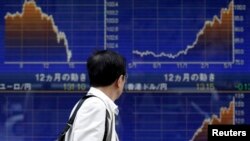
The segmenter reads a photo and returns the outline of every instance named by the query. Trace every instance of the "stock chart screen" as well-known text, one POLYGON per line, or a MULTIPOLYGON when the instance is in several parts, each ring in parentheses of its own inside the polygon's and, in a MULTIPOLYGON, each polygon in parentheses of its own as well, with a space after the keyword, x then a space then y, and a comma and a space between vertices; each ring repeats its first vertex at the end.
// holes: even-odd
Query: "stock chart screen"
POLYGON ((117 103, 120 107, 119 126, 117 130, 122 141, 163 141, 167 140, 178 141, 202 141, 206 138, 207 126, 218 122, 222 124, 250 124, 249 118, 250 114, 247 110, 250 106, 250 88, 249 35, 250 31, 249 10, 250 2, 242 0, 131 0, 4 0, 0 2, 0 98, 0 141, 12 141, 41 140, 46 141, 55 140, 68 118, 71 109, 79 98, 87 92, 90 86, 86 66, 87 58, 94 52, 98 50, 113 50, 118 52, 126 58, 127 65, 128 79, 125 85, 124 93, 117 103))
POLYGON ((249 52, 248 45, 248 19, 247 6, 248 2, 228 0, 218 1, 209 0, 205 1, 168 1, 158 0, 138 1, 134 0, 122 1, 75 1, 37 1, 11 0, 2 2, 1 19, 1 64, 1 76, 0 91, 58 91, 62 92, 88 91, 88 79, 86 69, 86 61, 88 56, 96 50, 105 49, 111 49, 121 53, 126 58, 129 76, 126 90, 133 92, 152 91, 157 92, 198 91, 248 91, 250 87, 248 80, 249 65, 247 56, 249 52))

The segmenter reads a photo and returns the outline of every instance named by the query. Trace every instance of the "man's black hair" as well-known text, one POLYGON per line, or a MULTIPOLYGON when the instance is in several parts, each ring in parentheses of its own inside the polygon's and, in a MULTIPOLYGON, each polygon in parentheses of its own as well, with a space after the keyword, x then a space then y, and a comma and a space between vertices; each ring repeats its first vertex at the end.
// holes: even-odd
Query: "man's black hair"
POLYGON ((121 75, 126 75, 126 62, 124 58, 122 56, 115 52, 110 50, 103 50, 95 52, 92 56, 91 56, 88 58, 87 63, 87 68, 89 77, 90 85, 96 87, 103 86, 107 86, 111 84, 116 81, 119 77, 121 75))

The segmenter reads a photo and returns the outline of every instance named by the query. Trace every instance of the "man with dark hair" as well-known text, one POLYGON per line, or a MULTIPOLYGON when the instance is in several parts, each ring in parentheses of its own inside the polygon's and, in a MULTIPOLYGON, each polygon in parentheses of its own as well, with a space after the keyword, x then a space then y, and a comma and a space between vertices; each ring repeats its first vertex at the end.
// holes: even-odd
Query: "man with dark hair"
MULTIPOLYGON (((119 98, 123 91, 124 86, 125 82, 126 70, 126 63, 124 58, 116 52, 108 50, 101 50, 103 51, 98 51, 88 58, 87 63, 87 68, 89 77, 90 85, 90 89, 86 95, 93 95, 93 97, 86 99, 78 111, 75 118, 73 125, 67 133, 65 137, 65 141, 119 141, 118 136, 115 129, 115 116, 118 115, 118 108, 114 101, 119 98)), ((74 112, 75 106, 72 111, 74 112)))

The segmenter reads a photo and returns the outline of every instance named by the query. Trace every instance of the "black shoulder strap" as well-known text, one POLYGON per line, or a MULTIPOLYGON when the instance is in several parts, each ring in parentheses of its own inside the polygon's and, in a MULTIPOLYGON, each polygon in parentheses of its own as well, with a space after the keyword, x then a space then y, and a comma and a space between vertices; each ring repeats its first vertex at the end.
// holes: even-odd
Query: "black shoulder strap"
MULTIPOLYGON (((68 121, 64 129, 57 139, 56 141, 65 141, 65 135, 67 132, 72 126, 75 119, 77 113, 79 109, 85 100, 91 97, 96 97, 93 95, 87 95, 85 96, 79 100, 79 101, 76 108, 75 109, 72 115, 68 121)), ((106 114, 105 127, 105 131, 103 140, 105 140, 107 135, 107 116, 108 112, 106 109, 106 114)))
POLYGON ((108 116, 109 114, 107 109, 106 110, 105 126, 105 130, 104 134, 103 141, 107 141, 107 137, 109 126, 108 120, 108 116))
POLYGON ((72 115, 68 121, 67 124, 70 128, 72 126, 77 113, 81 106, 85 100, 91 97, 94 97, 94 95, 87 95, 82 98, 80 100, 77 105, 77 106, 74 111, 72 115))

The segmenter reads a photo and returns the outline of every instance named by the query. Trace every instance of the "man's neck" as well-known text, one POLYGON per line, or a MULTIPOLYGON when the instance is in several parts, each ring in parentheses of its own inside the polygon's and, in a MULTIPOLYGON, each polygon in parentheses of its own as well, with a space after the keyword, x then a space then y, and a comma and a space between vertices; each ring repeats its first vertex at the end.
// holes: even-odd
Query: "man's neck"
POLYGON ((106 87, 95 87, 98 89, 108 96, 112 101, 115 101, 117 98, 116 94, 113 88, 111 87, 113 86, 108 86, 106 87))

